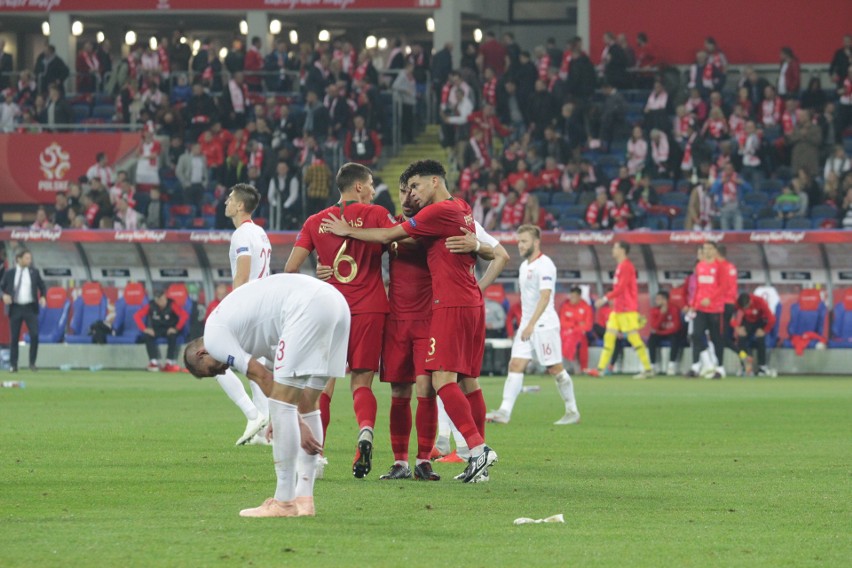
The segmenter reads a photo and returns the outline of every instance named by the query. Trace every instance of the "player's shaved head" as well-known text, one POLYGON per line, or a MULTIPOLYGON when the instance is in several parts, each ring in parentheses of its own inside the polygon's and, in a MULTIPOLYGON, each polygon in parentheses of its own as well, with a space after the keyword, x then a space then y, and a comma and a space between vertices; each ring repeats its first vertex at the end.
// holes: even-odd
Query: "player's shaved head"
POLYGON ((336 176, 336 184, 338 189, 341 194, 351 189, 357 182, 365 183, 369 182, 373 172, 367 167, 361 164, 350 162, 341 166, 336 176))
POLYGON ((212 358, 206 350, 203 341, 203 336, 193 340, 186 345, 184 352, 184 366, 194 377, 199 378, 212 377, 222 373, 228 368, 228 364, 219 362, 212 358))

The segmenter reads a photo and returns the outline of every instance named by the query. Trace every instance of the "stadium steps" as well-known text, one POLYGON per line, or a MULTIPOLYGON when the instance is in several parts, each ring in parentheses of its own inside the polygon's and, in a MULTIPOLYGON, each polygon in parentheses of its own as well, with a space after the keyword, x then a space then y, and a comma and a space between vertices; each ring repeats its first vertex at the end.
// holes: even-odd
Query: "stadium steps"
MULTIPOLYGON (((385 161, 380 168, 374 172, 374 176, 379 177, 388 185, 391 196, 399 211, 397 184, 399 177, 409 164, 414 161, 424 159, 434 159, 439 161, 449 168, 447 160, 447 151, 441 147, 438 138, 440 129, 440 125, 428 125, 415 139, 413 143, 403 146, 398 154, 385 161)), ((458 174, 454 172, 449 172, 448 177, 453 176, 447 181, 452 185, 458 174)))

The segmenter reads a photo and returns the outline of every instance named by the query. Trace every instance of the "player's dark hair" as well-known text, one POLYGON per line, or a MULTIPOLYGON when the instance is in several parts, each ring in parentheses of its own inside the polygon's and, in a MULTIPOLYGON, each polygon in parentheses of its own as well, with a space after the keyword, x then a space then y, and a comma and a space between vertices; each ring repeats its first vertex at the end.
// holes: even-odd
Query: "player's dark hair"
POLYGON ((622 241, 617 241, 615 244, 621 248, 625 253, 625 254, 629 254, 630 250, 630 244, 626 242, 622 241))
POLYGON ((741 293, 738 297, 736 302, 738 307, 744 308, 750 304, 751 299, 750 294, 746 293, 741 293))
POLYGON ((243 203, 245 209, 250 215, 254 212, 260 202, 260 193, 255 187, 250 184, 244 183, 240 183, 233 186, 230 191, 231 197, 236 197, 239 201, 243 203))
POLYGON ((446 185, 446 170, 440 162, 433 160, 421 160, 411 163, 402 174, 400 179, 403 183, 407 183, 412 177, 423 176, 437 176, 442 178, 446 185))
POLYGON ((30 250, 26 248, 20 248, 16 253, 16 261, 20 260, 24 255, 30 253, 30 250))
POLYGON ((661 290, 657 292, 657 295, 662 296, 668 301, 670 297, 669 292, 664 290, 661 290))
POLYGON ((704 242, 704 245, 709 245, 713 247, 718 253, 720 249, 719 250, 720 245, 713 241, 712 241, 709 240, 704 242))
POLYGON ((574 293, 582 295, 582 290, 577 286, 573 286, 569 291, 569 293, 574 293))
POLYGON ((725 245, 720 243, 716 245, 716 247, 718 252, 722 257, 726 257, 727 255, 726 254, 727 250, 725 245))
POLYGON ((536 239, 541 240, 541 232, 539 227, 535 225, 529 224, 525 224, 520 226, 517 230, 518 235, 525 232, 529 233, 536 239))
POLYGON ((350 162, 341 166, 336 176, 336 184, 340 194, 348 190, 357 182, 367 182, 372 175, 372 171, 367 167, 361 164, 350 162))

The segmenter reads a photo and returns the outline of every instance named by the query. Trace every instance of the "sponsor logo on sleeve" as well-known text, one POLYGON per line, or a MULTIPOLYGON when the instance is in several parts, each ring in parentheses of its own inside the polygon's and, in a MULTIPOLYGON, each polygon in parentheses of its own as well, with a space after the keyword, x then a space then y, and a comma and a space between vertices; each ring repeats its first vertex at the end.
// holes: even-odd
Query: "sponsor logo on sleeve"
POLYGON ((236 249, 236 254, 244 253, 245 252, 249 252, 249 248, 247 247, 240 247, 236 249))
POLYGON ((228 355, 226 363, 227 361, 228 366, 233 366, 235 361, 235 360, 234 356, 230 355, 228 355))
POLYGON ((418 225, 417 224, 416 219, 412 218, 408 220, 408 221, 411 227, 414 228, 418 225))

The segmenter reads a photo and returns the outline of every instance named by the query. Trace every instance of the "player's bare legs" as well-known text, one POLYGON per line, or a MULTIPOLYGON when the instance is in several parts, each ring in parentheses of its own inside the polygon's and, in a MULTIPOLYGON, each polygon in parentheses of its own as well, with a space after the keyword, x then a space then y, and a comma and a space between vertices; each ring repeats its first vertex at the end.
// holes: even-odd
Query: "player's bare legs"
POLYGON ((353 404, 359 427, 359 433, 357 450, 353 465, 353 475, 357 478, 364 478, 371 470, 371 465, 374 429, 377 412, 377 402, 372 389, 372 383, 375 372, 371 370, 351 370, 351 389, 353 397, 353 404))

